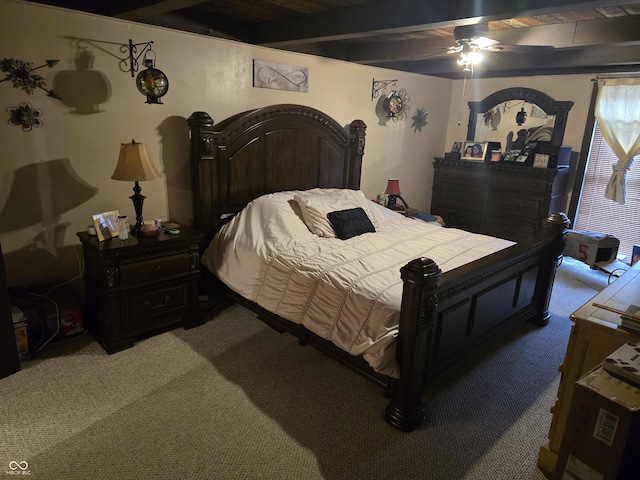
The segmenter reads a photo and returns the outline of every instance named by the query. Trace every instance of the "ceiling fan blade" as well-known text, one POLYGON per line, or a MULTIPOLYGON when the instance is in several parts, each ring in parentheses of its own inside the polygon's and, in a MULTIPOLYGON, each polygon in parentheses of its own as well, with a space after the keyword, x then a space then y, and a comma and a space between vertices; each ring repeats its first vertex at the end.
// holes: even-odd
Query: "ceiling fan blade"
POLYGON ((548 53, 552 52, 556 48, 552 46, 530 45, 516 45, 500 44, 498 51, 513 53, 523 53, 527 54, 548 53))

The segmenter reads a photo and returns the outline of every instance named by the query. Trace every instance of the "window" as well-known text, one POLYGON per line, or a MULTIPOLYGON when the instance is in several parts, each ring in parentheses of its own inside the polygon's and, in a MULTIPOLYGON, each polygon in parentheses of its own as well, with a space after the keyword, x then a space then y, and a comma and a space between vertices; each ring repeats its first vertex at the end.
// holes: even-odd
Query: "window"
POLYGON ((627 173, 626 193, 626 203, 622 205, 604 197, 604 192, 612 172, 612 164, 616 163, 617 159, 605 140, 596 122, 587 163, 587 167, 578 206, 575 224, 573 228, 577 230, 594 231, 615 236, 620 240, 619 254, 626 256, 626 261, 630 263, 633 244, 640 244, 640 156, 636 157, 631 168, 627 173))

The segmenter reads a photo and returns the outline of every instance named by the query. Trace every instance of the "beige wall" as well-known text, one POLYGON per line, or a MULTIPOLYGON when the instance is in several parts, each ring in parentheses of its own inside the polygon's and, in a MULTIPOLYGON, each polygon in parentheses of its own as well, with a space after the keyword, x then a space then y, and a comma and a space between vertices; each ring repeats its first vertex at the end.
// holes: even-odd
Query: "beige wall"
POLYGON ((368 124, 361 188, 370 199, 385 189, 387 177, 399 177, 404 198, 414 207, 426 210, 430 207, 433 156, 440 156, 452 141, 466 136, 467 100, 479 100, 501 88, 526 85, 543 91, 556 99, 577 102, 569 116, 566 144, 580 145, 591 88, 590 76, 467 81, 463 109, 459 110, 463 82, 368 67, 306 55, 302 55, 11 0, 0 0, 0 58, 14 58, 40 65, 47 59, 61 59, 53 69, 39 69, 49 87, 60 91, 64 101, 52 99, 39 89, 32 96, 11 87, 9 82, 0 83, 2 110, 26 101, 43 111, 43 126, 28 132, 0 121, 0 234, 10 285, 25 286, 63 282, 79 274, 80 247, 75 232, 86 229, 93 213, 116 209, 133 219, 132 184, 111 179, 120 143, 134 140, 146 143, 152 158, 164 174, 160 179, 141 183, 145 197, 144 218, 169 217, 184 223, 191 223, 191 205, 188 162, 189 150, 187 119, 194 111, 206 111, 218 122, 235 113, 262 106, 280 103, 296 103, 318 108, 344 125, 357 118, 368 124), (167 74, 171 86, 161 105, 147 105, 128 72, 120 71, 118 46, 106 42, 127 43, 130 38, 135 44, 153 40, 159 68, 167 74), (300 93, 257 88, 252 87, 252 59, 309 67, 309 93, 300 93), (398 79, 398 88, 406 88, 412 98, 408 120, 382 123, 376 115, 376 102, 371 100, 372 79, 398 79), (428 124, 419 133, 410 127, 418 106, 426 110, 428 124), (80 52, 88 53, 93 62, 89 69, 80 70, 75 65, 80 52))

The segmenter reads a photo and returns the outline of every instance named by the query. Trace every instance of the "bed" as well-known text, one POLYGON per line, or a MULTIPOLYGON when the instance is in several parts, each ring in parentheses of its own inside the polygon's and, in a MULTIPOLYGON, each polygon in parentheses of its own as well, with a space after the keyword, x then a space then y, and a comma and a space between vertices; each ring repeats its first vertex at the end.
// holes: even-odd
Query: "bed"
POLYGON ((306 106, 288 104, 265 107, 237 114, 216 125, 206 112, 195 112, 190 119, 194 227, 208 234, 202 246, 204 281, 201 288, 212 295, 220 293, 248 307, 273 328, 296 335, 303 344, 313 345, 381 386, 390 399, 383 417, 401 431, 410 431, 420 426, 426 416, 423 392, 435 378, 486 348, 489 343, 527 321, 542 325, 549 323, 548 303, 559 257, 564 247, 569 222, 562 212, 549 216, 540 235, 516 244, 405 218, 376 206, 359 192, 366 126, 360 119, 343 126, 323 112, 306 106), (326 238, 307 227, 300 196, 311 206, 318 196, 338 192, 356 203, 358 216, 364 211, 373 228, 347 239, 326 238), (360 342, 362 333, 333 335, 337 322, 320 328, 307 321, 310 311, 332 318, 350 310, 352 317, 366 316, 361 311, 380 310, 384 325, 371 333, 367 319, 365 340, 360 342), (286 222, 274 213, 268 213, 270 229, 277 230, 277 242, 287 247, 277 255, 248 236, 236 237, 240 223, 248 226, 247 232, 255 229, 255 218, 263 217, 265 205, 277 205, 286 222), (360 295, 360 286, 376 276, 386 285, 363 305, 340 304, 346 297, 360 295), (317 291, 314 300, 301 300, 285 288, 285 293, 269 291, 262 297, 252 294, 266 286, 282 284, 292 289, 307 283, 317 291), (447 257, 454 233, 459 245, 478 241, 478 249, 462 265, 447 257), (342 272, 331 275, 336 265, 323 263, 326 256, 355 268, 358 283, 346 278, 342 272), (306 259, 313 259, 316 274, 305 264, 295 277, 273 266, 298 265, 306 259), (441 247, 420 250, 417 239, 434 235, 441 247), (391 237, 404 223, 412 232, 408 241, 391 237), (243 278, 253 278, 253 271, 267 273, 246 290, 242 286, 243 278), (336 301, 328 283, 339 288, 342 281, 350 285, 347 293, 341 292, 336 301), (260 249, 264 264, 254 267, 245 261, 260 249), (280 224, 292 225, 298 216, 298 223, 282 242, 280 224), (374 251, 381 237, 388 242, 387 251, 374 251), (224 269, 225 257, 237 257, 240 262, 224 269), (416 253, 416 258, 400 257, 398 251, 416 253), (371 263, 373 257, 386 264, 384 274, 378 264, 371 263), (288 308, 279 308, 285 298, 294 299, 288 308), (356 252, 357 261, 345 256, 348 249, 356 252), (304 303, 304 312, 290 310, 304 303), (380 364, 370 361, 380 356, 380 364))

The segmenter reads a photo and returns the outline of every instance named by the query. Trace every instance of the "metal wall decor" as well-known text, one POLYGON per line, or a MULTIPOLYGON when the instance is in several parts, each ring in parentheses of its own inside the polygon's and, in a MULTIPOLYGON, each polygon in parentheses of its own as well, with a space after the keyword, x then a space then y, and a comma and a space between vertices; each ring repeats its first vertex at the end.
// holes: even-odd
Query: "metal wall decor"
POLYGON ((416 113, 412 118, 413 123, 412 124, 412 128, 414 129, 414 133, 421 132, 422 128, 427 125, 427 118, 428 114, 424 108, 417 108, 416 113))
POLYGON ((8 124, 16 126, 21 126, 24 132, 28 132, 35 128, 43 127, 40 118, 43 114, 41 110, 33 107, 30 103, 23 102, 16 106, 7 108, 6 110, 9 114, 8 124))
MULTIPOLYGON (((136 85, 139 91, 147 97, 147 104, 162 104, 160 98, 168 92, 169 82, 165 73, 155 67, 155 63, 156 55, 152 48, 153 41, 134 44, 130 38, 128 44, 121 44, 120 49, 123 53, 128 51, 128 65, 131 76, 134 77, 135 73, 139 68, 139 59, 144 54, 143 64, 146 68, 137 75, 136 80, 136 85), (143 46, 138 54, 138 47, 142 45, 143 46)), ((127 59, 121 59, 122 64, 127 66, 127 59)))
POLYGON ((372 82, 372 91, 371 100, 378 98, 381 92, 384 92, 386 96, 386 89, 390 84, 392 87, 392 91, 394 91, 397 83, 397 79, 387 80, 375 80, 375 77, 372 82))
POLYGON ((44 64, 33 68, 32 63, 10 58, 3 58, 0 62, 0 71, 7 73, 6 77, 0 80, 2 82, 10 80, 14 88, 18 88, 31 96, 37 87, 47 92, 47 96, 60 100, 61 98, 52 90, 46 88, 46 83, 44 77, 34 72, 44 67, 53 68, 60 60, 46 60, 44 64))
MULTIPOLYGON (((51 68, 57 64, 60 60, 45 60, 45 64, 35 67, 31 63, 11 58, 3 58, 0 62, 0 71, 7 74, 4 78, 0 79, 0 83, 6 81, 11 81, 13 88, 17 88, 30 95, 33 95, 36 89, 41 89, 46 92, 48 97, 54 98, 61 101, 61 98, 51 89, 46 88, 46 83, 44 77, 34 71, 46 67, 51 68)), ((9 115, 8 124, 16 126, 21 126, 24 132, 29 132, 34 128, 38 128, 42 126, 42 122, 40 118, 44 112, 38 108, 34 108, 29 102, 21 102, 17 106, 9 107, 6 110, 9 115)))

